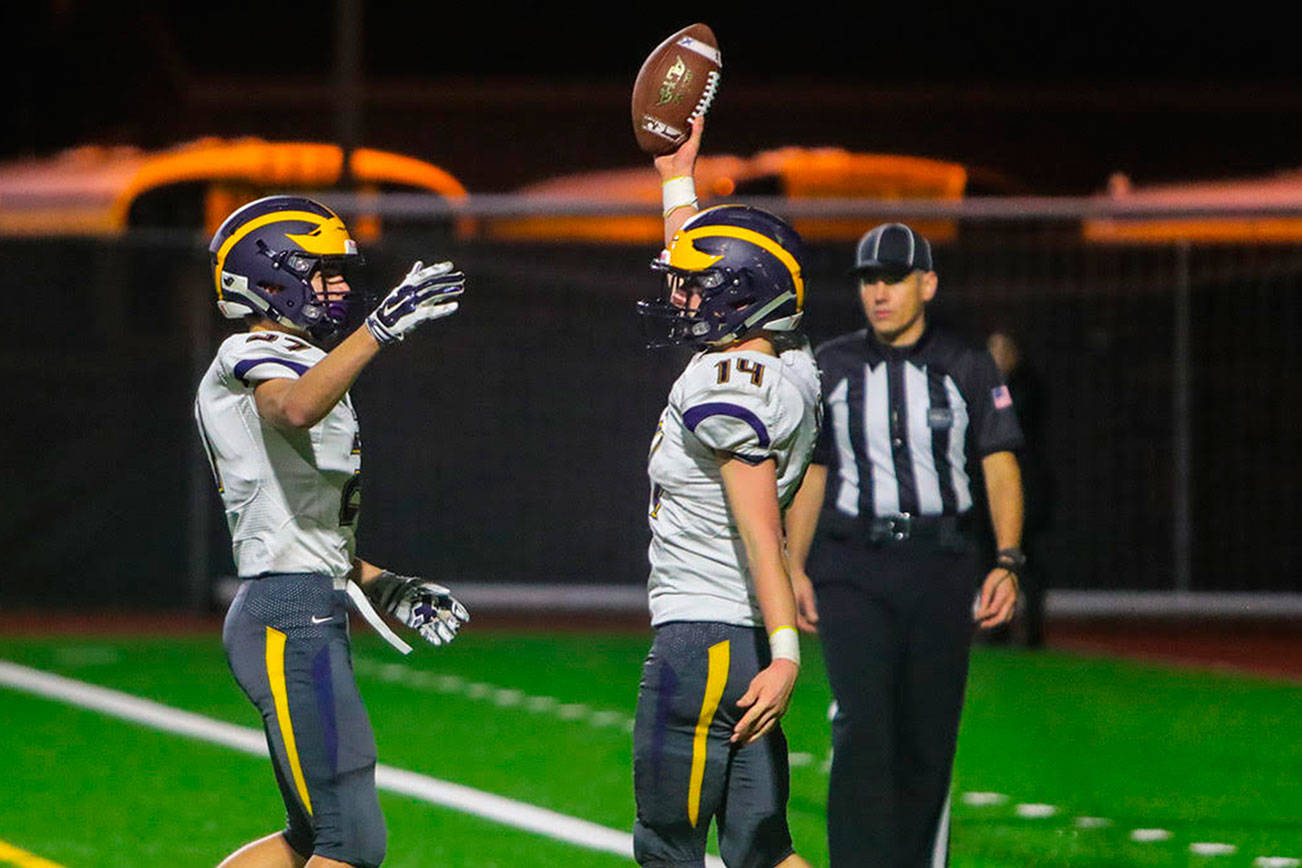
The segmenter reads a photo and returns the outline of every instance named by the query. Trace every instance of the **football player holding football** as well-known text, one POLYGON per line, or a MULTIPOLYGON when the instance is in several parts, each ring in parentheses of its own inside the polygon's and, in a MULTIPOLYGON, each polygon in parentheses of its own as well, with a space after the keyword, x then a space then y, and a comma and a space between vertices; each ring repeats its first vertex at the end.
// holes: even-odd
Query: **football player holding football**
POLYGON ((221 867, 380 865, 386 849, 386 831, 375 788, 376 745, 353 675, 348 634, 348 601, 401 650, 411 651, 375 614, 371 602, 437 645, 451 641, 469 614, 441 585, 381 569, 354 556, 354 533, 360 506, 361 439, 348 389, 369 360, 422 324, 455 313, 465 277, 448 262, 415 266, 354 331, 327 352, 355 299, 344 272, 362 260, 341 218, 321 204, 303 197, 271 196, 245 205, 226 218, 209 245, 218 307, 226 317, 246 320, 248 330, 225 339, 199 385, 194 414, 226 512, 240 585, 224 622, 223 641, 235 680, 260 712, 287 818, 285 829, 245 845, 222 862, 221 867))
POLYGON ((784 557, 783 511, 802 481, 818 433, 819 379, 808 343, 797 331, 804 302, 800 238, 789 225, 766 211, 731 205, 697 211, 692 179, 704 122, 696 120, 691 138, 676 151, 654 160, 663 180, 666 248, 652 267, 665 278, 665 294, 638 305, 651 345, 687 344, 699 349, 671 390, 650 449, 650 608, 655 637, 643 669, 634 730, 635 856, 642 866, 702 866, 710 821, 716 822, 720 852, 728 867, 807 866, 794 852, 786 818, 789 781, 787 746, 780 727, 800 666, 795 600, 784 557))

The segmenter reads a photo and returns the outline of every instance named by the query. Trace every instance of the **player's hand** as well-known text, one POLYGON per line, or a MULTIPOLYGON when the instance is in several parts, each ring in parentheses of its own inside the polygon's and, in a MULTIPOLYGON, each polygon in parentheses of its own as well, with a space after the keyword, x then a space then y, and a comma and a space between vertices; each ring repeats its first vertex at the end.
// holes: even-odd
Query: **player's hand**
POLYGON ((417 630, 425 640, 436 646, 451 643, 461 626, 469 620, 469 613, 461 603, 454 598, 446 587, 424 579, 401 576, 385 571, 373 580, 365 590, 375 604, 411 628, 417 630))
POLYGON ((1008 622, 1013 616, 1018 595, 1018 580, 1016 574, 1006 569, 997 567, 988 573, 980 592, 974 613, 974 617, 981 629, 992 629, 1008 622))
POLYGON ((742 746, 752 743, 766 734, 786 712, 800 667, 791 660, 779 657, 752 679, 747 691, 737 702, 738 707, 748 709, 736 725, 730 740, 742 746))
POLYGON ((675 151, 655 158, 654 164, 661 177, 662 181, 681 176, 692 177, 696 160, 699 152, 705 122, 703 114, 692 120, 692 131, 687 140, 675 151))
POLYGON ((406 334, 425 322, 448 316, 456 312, 459 304, 456 300, 464 291, 465 275, 456 269, 451 262, 442 262, 427 266, 418 260, 400 284, 389 292, 377 308, 366 319, 367 328, 380 344, 389 344, 403 339, 406 334))
POLYGON ((810 578, 803 572, 791 571, 791 580, 796 607, 796 615, 797 625, 800 630, 807 633, 817 633, 819 620, 814 589, 810 578))

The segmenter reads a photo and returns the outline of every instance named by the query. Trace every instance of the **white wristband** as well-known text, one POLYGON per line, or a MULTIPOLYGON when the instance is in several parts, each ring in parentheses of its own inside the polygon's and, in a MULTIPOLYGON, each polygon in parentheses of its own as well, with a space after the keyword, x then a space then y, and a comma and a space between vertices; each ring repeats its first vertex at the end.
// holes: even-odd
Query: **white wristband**
POLYGON ((801 662, 799 639, 797 631, 792 626, 782 626, 773 631, 769 637, 771 655, 774 660, 781 658, 790 660, 799 666, 801 662))
POLYGON ((689 176, 679 176, 663 181, 662 186, 663 216, 667 217, 672 211, 682 207, 697 207, 697 199, 693 178, 689 176))

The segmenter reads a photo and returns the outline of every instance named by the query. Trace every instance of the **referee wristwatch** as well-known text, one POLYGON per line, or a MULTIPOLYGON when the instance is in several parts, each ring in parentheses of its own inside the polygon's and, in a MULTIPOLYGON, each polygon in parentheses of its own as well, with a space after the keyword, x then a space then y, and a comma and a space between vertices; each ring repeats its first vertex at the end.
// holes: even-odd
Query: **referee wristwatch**
POLYGON ((996 558, 996 567, 1004 569, 1016 575, 1020 575, 1027 561, 1026 555, 1018 547, 1009 547, 998 550, 996 558))

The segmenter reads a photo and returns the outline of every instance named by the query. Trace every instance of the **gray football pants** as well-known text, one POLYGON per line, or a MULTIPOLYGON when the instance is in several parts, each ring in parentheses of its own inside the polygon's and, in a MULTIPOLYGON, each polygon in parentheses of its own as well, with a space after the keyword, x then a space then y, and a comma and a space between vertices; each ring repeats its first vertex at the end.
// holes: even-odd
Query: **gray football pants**
POLYGON ((786 816, 789 782, 787 744, 779 726, 774 726, 762 739, 742 748, 730 743, 731 731, 744 712, 735 705, 755 675, 771 661, 765 630, 710 622, 674 622, 659 626, 643 669, 634 730, 634 778, 637 812, 634 835, 635 858, 642 866, 703 866, 710 819, 717 823, 720 854, 729 868, 772 868, 793 852, 786 816))
POLYGON ((380 865, 384 857, 387 837, 375 787, 376 746, 370 722, 355 683, 350 656, 347 593, 334 590, 331 578, 314 574, 274 574, 243 582, 225 618, 223 641, 234 678, 260 712, 275 774, 288 813, 284 836, 293 849, 305 858, 316 854, 364 868, 380 865))

